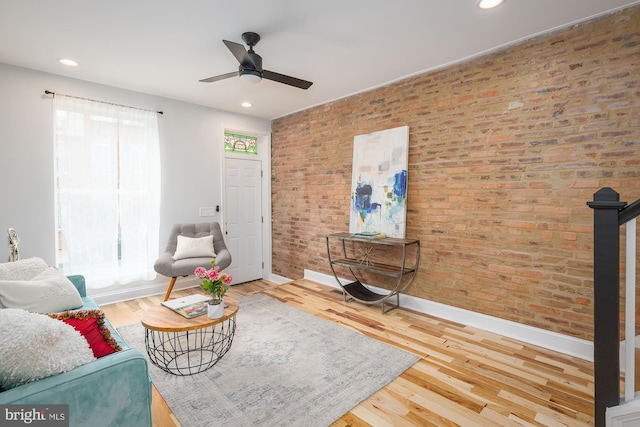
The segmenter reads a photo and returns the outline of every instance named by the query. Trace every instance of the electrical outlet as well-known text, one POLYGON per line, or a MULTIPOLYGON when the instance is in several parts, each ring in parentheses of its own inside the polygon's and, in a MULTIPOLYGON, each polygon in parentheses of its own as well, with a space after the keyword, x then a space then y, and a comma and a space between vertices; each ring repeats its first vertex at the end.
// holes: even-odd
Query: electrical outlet
POLYGON ((200 207, 199 210, 199 216, 202 217, 206 217, 215 216, 216 213, 215 208, 216 207, 200 207))

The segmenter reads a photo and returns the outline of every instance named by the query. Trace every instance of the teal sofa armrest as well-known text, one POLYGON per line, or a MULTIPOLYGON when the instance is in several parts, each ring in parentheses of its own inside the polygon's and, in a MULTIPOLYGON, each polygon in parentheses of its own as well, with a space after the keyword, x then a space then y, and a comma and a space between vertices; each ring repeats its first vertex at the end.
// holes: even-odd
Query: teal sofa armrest
POLYGON ((86 284, 84 276, 80 275, 70 275, 72 276, 67 276, 67 277, 77 289, 80 294, 81 297, 86 297, 86 284))
POLYGON ((104 426, 152 426, 151 405, 152 393, 147 363, 143 353, 136 349, 130 348, 98 359, 67 372, 26 384, 0 393, 0 404, 69 404, 69 427, 104 426))

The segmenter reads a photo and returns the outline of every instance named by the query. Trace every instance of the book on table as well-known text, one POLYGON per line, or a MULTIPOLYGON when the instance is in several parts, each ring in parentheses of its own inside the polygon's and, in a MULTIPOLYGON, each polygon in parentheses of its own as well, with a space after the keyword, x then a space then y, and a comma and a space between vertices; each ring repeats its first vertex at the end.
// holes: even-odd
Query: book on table
POLYGON ((207 307, 211 297, 199 294, 195 294, 186 297, 174 299, 162 302, 164 306, 187 318, 191 318, 206 314, 208 309, 207 307))

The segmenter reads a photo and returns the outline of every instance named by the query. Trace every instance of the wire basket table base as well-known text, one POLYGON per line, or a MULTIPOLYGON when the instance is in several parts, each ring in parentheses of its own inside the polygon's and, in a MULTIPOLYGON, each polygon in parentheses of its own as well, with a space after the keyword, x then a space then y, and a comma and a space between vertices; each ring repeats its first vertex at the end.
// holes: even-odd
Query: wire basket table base
POLYGON ((221 322, 201 329, 173 332, 158 331, 146 328, 145 337, 145 345, 151 362, 164 371, 174 375, 183 376, 193 375, 211 368, 226 354, 231 347, 236 327, 236 317, 232 316, 221 322))

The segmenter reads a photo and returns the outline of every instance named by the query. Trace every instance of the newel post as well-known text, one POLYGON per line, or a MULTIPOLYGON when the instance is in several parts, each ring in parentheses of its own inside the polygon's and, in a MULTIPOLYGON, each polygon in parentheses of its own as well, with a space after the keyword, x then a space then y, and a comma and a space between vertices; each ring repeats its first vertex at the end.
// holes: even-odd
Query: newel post
POLYGON ((594 359, 595 403, 595 427, 605 427, 606 408, 619 405, 620 395, 619 376, 620 306, 620 280, 619 276, 620 262, 619 248, 620 244, 618 211, 627 204, 619 201, 619 194, 610 188, 604 187, 594 194, 593 201, 586 204, 594 210, 594 359))

